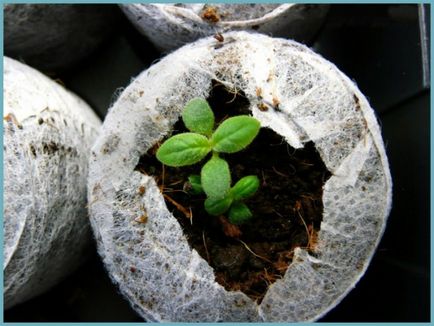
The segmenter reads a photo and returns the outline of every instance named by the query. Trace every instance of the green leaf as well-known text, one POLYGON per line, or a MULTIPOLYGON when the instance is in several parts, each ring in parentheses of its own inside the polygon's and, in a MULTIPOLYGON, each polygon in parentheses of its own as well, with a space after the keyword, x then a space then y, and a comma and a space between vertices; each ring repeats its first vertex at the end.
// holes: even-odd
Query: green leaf
POLYGON ((238 116, 227 119, 217 128, 211 138, 211 142, 213 146, 213 150, 218 151, 216 152, 232 153, 239 151, 249 145, 257 135, 259 133, 260 125, 259 121, 251 117, 243 115, 245 116, 238 116))
POLYGON ((234 224, 241 224, 245 222, 251 218, 252 214, 249 208, 243 203, 239 202, 235 202, 231 207, 229 211, 229 221, 234 224))
POLYGON ((201 179, 199 175, 190 175, 188 178, 191 188, 190 188, 189 192, 196 195, 200 194, 204 192, 201 183, 201 179))
POLYGON ((225 197, 230 189, 231 179, 228 163, 224 160, 214 155, 203 167, 201 171, 201 183, 204 191, 208 197, 221 198, 225 197))
POLYGON ((258 177, 254 175, 250 175, 252 176, 247 176, 242 178, 234 185, 230 191, 230 194, 234 200, 239 201, 237 200, 242 200, 252 196, 257 190, 259 187, 259 182, 260 184, 258 177))
POLYGON ((185 125, 190 131, 195 132, 209 136, 211 136, 214 125, 214 115, 207 101, 203 99, 199 98, 194 98, 188 102, 183 111, 182 116, 185 125))
POLYGON ((220 215, 224 213, 228 210, 232 203, 232 199, 228 196, 223 198, 213 198, 211 197, 206 199, 204 205, 206 210, 210 215, 214 215, 216 216, 220 215))
POLYGON ((194 133, 183 133, 174 136, 165 141, 158 150, 156 154, 157 159, 166 165, 176 167, 194 164, 201 160, 209 153, 211 149, 209 141, 205 136, 194 133))

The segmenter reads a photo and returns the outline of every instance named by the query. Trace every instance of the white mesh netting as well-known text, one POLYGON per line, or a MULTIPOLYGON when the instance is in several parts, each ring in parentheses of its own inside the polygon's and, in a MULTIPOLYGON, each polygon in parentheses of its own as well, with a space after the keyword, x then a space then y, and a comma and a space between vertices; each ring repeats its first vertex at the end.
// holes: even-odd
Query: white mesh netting
POLYGON ((8 58, 4 58, 4 153, 4 290, 4 307, 8 308, 43 292, 73 270, 83 258, 83 252, 90 239, 90 231, 86 209, 86 189, 90 146, 95 139, 101 123, 89 106, 76 96, 34 69, 8 58))
POLYGON ((320 26, 328 10, 328 5, 286 4, 221 4, 124 4, 120 7, 138 30, 154 43, 157 48, 164 51, 172 50, 203 37, 234 30, 255 30, 261 33, 290 38, 302 41, 306 41, 310 39, 320 26))
POLYGON ((391 204, 391 179, 380 131, 374 113, 366 99, 352 82, 332 64, 296 42, 243 32, 232 32, 224 35, 225 42, 221 43, 212 37, 203 39, 179 49, 139 75, 124 91, 111 108, 92 152, 88 192, 90 204, 91 223, 98 243, 98 248, 111 277, 136 310, 146 319, 152 321, 199 321, 204 322, 227 321, 308 321, 317 319, 337 304, 362 276, 382 235, 391 204), (141 155, 169 133, 185 104, 194 97, 208 97, 213 79, 233 90, 242 90, 250 102, 250 111, 261 123, 284 137, 292 147, 301 148, 307 141, 313 141, 332 177, 325 183, 323 196, 324 212, 315 258, 299 247, 283 279, 276 281, 269 289, 259 306, 242 292, 228 292, 215 281, 213 269, 189 246, 178 222, 168 209, 154 179, 134 170, 141 155), (265 113, 257 108, 261 102, 271 104, 265 113), (149 219, 145 224, 134 221, 144 213, 149 219), (272 108, 273 99, 280 103, 278 111, 272 108), (257 88, 262 89, 262 99, 257 96, 257 88), (142 187, 146 189, 144 194, 138 190, 142 187))

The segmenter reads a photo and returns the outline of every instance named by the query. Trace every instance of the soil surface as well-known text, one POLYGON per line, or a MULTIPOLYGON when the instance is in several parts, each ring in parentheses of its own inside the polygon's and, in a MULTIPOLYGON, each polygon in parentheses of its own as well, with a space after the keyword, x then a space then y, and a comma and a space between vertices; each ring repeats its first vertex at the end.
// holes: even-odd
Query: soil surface
MULTIPOLYGON (((283 276, 293 257, 295 247, 302 247, 314 254, 317 232, 321 225, 323 207, 322 198, 322 188, 330 175, 312 143, 307 143, 303 149, 295 150, 286 143, 281 136, 266 127, 262 129, 251 145, 241 152, 220 156, 227 160, 231 169, 232 185, 241 178, 248 175, 257 175, 262 182, 256 194, 245 202, 253 213, 253 218, 246 223, 239 226, 232 225, 225 216, 216 217, 208 215, 203 207, 205 195, 189 195, 187 177, 192 174, 200 174, 200 170, 206 160, 195 165, 180 168, 164 167, 154 156, 157 147, 150 149, 141 159, 136 169, 146 174, 154 176, 163 190, 167 206, 180 223, 191 247, 195 249, 215 269, 216 281, 230 291, 240 290, 259 303, 272 283, 283 276)), ((249 113, 247 100, 241 93, 236 95, 226 91, 223 86, 216 83, 208 100, 216 116, 217 123, 230 116, 249 113)), ((186 131, 181 120, 174 127, 173 135, 186 131)))

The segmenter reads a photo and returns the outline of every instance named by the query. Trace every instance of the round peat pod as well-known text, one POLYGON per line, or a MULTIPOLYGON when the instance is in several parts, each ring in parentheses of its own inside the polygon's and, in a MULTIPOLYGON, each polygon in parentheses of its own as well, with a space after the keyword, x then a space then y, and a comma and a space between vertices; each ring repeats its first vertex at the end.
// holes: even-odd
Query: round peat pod
POLYGON ((4 58, 4 120, 3 124, 4 152, 4 306, 8 308, 40 294, 58 282, 65 276, 76 268, 85 256, 85 250, 91 237, 86 206, 86 189, 90 148, 97 135, 101 122, 85 102, 36 70, 9 58, 4 58))
POLYGON ((308 42, 319 29, 328 10, 328 5, 284 4, 222 4, 126 4, 120 5, 123 11, 140 32, 152 41, 157 48, 163 51, 172 50, 202 37, 209 36, 214 34, 217 39, 221 39, 221 33, 231 31, 247 30, 254 31, 275 36, 291 38, 301 42, 308 42))
POLYGON ((56 72, 70 67, 75 64, 96 49, 110 34, 113 29, 113 23, 116 19, 116 7, 112 5, 40 4, 4 4, 4 49, 7 56, 23 61, 27 64, 48 73, 56 72))
MULTIPOLYGON (((382 235, 391 205, 391 178, 379 127, 369 103, 353 83, 332 64, 302 45, 293 41, 244 32, 224 33, 224 43, 210 37, 199 40, 172 53, 142 73, 126 88, 112 107, 102 127, 102 132, 92 150, 88 191, 91 222, 100 253, 111 277, 139 314, 149 321, 196 321, 205 322, 254 321, 283 322, 316 320, 336 305, 354 286, 364 273, 382 235), (287 144, 299 152, 305 147, 314 146, 330 176, 321 189, 322 220, 309 249, 298 245, 292 252, 293 257, 282 277, 270 283, 260 301, 236 289, 228 290, 218 282, 217 272, 200 253, 189 245, 186 224, 177 220, 173 207, 166 205, 165 199, 170 193, 160 193, 162 174, 144 174, 139 164, 142 157, 155 152, 155 147, 180 127, 177 122, 186 103, 194 97, 208 98, 219 84, 233 94, 243 94, 246 112, 260 121, 262 130, 275 133, 282 139, 286 156, 293 154, 285 149, 287 144)), ((256 217, 258 237, 266 233, 273 235, 274 230, 263 228, 261 217, 256 217)), ((213 217, 194 215, 193 225, 213 217)), ((218 255, 220 266, 236 264, 218 255)), ((226 252, 235 257, 233 245, 226 252)), ((289 211, 279 213, 284 217, 294 213, 289 211)), ((211 104, 216 114, 222 109, 211 104)), ((301 169, 291 169, 293 174, 301 173, 301 169)), ((252 247, 245 257, 258 249, 252 247)), ((208 247, 209 255, 214 248, 208 247)))

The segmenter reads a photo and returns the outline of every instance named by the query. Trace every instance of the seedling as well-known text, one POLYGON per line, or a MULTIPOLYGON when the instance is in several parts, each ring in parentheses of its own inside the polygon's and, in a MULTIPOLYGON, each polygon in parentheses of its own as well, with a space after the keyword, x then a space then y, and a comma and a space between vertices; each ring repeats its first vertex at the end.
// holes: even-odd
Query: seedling
POLYGON ((252 213, 243 201, 253 195, 259 187, 259 179, 254 175, 241 178, 232 188, 230 170, 227 161, 220 157, 220 153, 235 153, 247 147, 259 133, 260 125, 259 121, 247 115, 236 116, 225 120, 214 130, 215 121, 214 114, 206 100, 196 98, 188 102, 182 113, 182 119, 189 132, 178 134, 168 139, 161 145, 156 154, 157 159, 168 166, 181 167, 198 163, 211 153, 211 158, 202 167, 200 175, 190 175, 189 180, 191 187, 191 193, 196 194, 204 193, 208 196, 204 204, 207 212, 211 215, 221 215, 229 211, 228 217, 231 222, 235 224, 243 223, 252 217, 252 213))
POLYGON ((259 179, 253 175, 244 177, 237 182, 228 192, 223 198, 208 197, 205 201, 205 208, 209 214, 218 216, 229 210, 229 220, 235 224, 240 224, 246 221, 252 217, 251 211, 243 201, 244 200, 252 196, 257 190, 259 186, 259 179))

